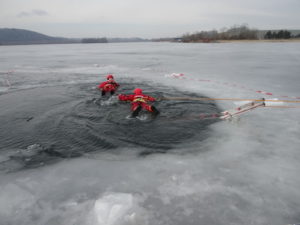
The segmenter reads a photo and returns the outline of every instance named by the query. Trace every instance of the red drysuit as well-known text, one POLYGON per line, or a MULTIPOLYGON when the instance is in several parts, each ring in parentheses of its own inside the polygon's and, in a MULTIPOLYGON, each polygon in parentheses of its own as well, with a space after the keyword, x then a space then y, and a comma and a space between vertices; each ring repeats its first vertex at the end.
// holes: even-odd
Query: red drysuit
POLYGON ((98 88, 106 92, 115 91, 119 86, 119 84, 117 83, 112 79, 109 80, 104 82, 99 85, 98 88))
POLYGON ((102 91, 102 95, 104 95, 108 92, 111 92, 109 93, 114 94, 116 90, 120 85, 114 81, 113 75, 109 74, 107 77, 107 81, 103 82, 99 85, 98 84, 98 88, 102 91))
POLYGON ((144 109, 149 110, 147 111, 153 112, 153 106, 147 104, 148 101, 155 101, 156 99, 150 96, 149 96, 142 94, 142 90, 138 88, 134 90, 134 94, 130 95, 125 95, 121 94, 118 96, 120 101, 131 101, 132 107, 131 105, 131 110, 134 111, 140 106, 144 109))

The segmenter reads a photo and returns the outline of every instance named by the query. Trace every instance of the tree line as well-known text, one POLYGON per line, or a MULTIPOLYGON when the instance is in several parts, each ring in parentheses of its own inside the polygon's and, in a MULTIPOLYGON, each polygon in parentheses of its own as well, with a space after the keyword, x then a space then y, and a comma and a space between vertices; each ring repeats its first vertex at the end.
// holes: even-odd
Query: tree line
POLYGON ((258 39, 258 30, 249 28, 247 25, 236 25, 228 29, 223 27, 222 31, 218 32, 217 30, 205 31, 198 32, 191 34, 187 34, 183 35, 181 39, 183 43, 184 42, 200 42, 198 41, 205 42, 209 42, 219 40, 253 40, 258 39))
POLYGON ((289 31, 285 30, 279 30, 278 32, 274 31, 273 32, 269 30, 269 32, 268 30, 264 36, 264 39, 289 39, 293 37, 289 31))
MULTIPOLYGON (((236 25, 229 28, 224 28, 218 32, 217 30, 205 31, 196 32, 191 34, 189 33, 183 35, 180 39, 181 42, 213 42, 219 40, 255 40, 263 38, 264 39, 281 39, 300 38, 300 34, 294 35, 289 31, 287 30, 272 31, 270 30, 265 33, 254 28, 250 28, 245 24, 241 25, 236 25)), ((173 41, 178 41, 178 39, 174 38, 173 41)))
POLYGON ((103 37, 104 38, 84 38, 80 41, 83 43, 108 43, 108 42, 107 38, 103 37))

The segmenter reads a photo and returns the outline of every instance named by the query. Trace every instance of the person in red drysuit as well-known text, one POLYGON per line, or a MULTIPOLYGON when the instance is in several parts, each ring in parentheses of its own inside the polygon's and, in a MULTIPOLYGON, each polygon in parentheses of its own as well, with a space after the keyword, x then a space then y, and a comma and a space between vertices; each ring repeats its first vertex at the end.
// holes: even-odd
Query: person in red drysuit
POLYGON ((99 85, 98 84, 98 89, 100 89, 102 93, 102 97, 103 96, 107 93, 108 93, 109 91, 112 96, 120 85, 119 84, 115 82, 113 75, 109 74, 107 76, 107 81, 103 82, 99 85))
POLYGON ((157 100, 153 97, 146 95, 145 96, 142 92, 142 89, 138 88, 137 88, 132 92, 135 94, 127 95, 119 94, 118 96, 120 101, 131 101, 131 110, 132 112, 131 117, 136 117, 142 109, 146 109, 147 111, 151 112, 153 116, 157 116, 159 113, 159 111, 153 106, 148 104, 148 100, 152 102, 157 100))

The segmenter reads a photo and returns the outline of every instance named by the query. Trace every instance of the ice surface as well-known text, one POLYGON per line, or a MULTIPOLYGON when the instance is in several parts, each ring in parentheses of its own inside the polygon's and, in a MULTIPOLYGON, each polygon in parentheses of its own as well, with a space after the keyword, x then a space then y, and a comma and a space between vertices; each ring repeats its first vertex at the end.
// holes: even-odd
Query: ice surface
MULTIPOLYGON (((218 122, 211 125, 209 138, 202 140, 195 138, 185 142, 178 143, 176 152, 149 155, 143 157, 133 154, 130 147, 121 148, 114 152, 87 153, 81 157, 69 159, 65 154, 63 159, 43 167, 32 168, 0 173, 0 220, 2 224, 84 225, 115 224, 196 225, 200 224, 221 225, 278 225, 297 224, 300 220, 299 135, 300 131, 299 108, 265 108, 255 109, 241 116, 239 120, 218 122)), ((114 73, 120 80, 153 85, 163 85, 191 94, 202 94, 214 98, 234 98, 253 99, 257 98, 282 99, 277 96, 299 97, 300 43, 183 44, 179 43, 135 43, 130 44, 84 45, 8 46, 0 49, 7 60, 0 62, 2 72, 12 70, 16 71, 9 75, 11 88, 1 87, 0 104, 10 106, 1 108, 1 125, 6 127, 5 132, 11 136, 28 130, 28 136, 15 136, 13 141, 19 145, 13 148, 9 145, 11 140, 3 136, 1 142, 9 143, 6 149, 1 149, 1 168, 13 166, 6 162, 11 159, 20 164, 25 163, 18 156, 22 154, 29 158, 34 152, 45 151, 54 155, 61 152, 51 152, 51 148, 39 147, 41 142, 47 144, 48 139, 39 139, 27 144, 31 131, 40 125, 35 121, 44 121, 43 126, 47 128, 49 135, 57 132, 56 127, 68 122, 60 107, 68 107, 75 110, 82 106, 76 102, 70 102, 69 95, 76 93, 79 102, 81 100, 83 83, 91 85, 89 92, 104 78, 106 73, 114 73), (46 89, 35 108, 26 107, 30 98, 34 98, 36 91, 22 92, 25 88, 54 86, 58 90, 60 85, 69 91, 57 91, 55 95, 46 89), (186 79, 178 79, 164 75, 173 73, 185 75, 186 79), (19 99, 14 99, 18 92, 28 94, 19 99), (275 96, 266 96, 257 90, 267 91, 275 96), (33 120, 25 121, 33 116, 33 120)), ((217 101, 218 106, 224 110, 236 107, 233 101, 217 101)), ((75 125, 74 132, 81 136, 86 135, 75 125)), ((89 116, 88 106, 86 112, 75 116, 82 117, 89 116)), ((82 149, 88 149, 87 143, 79 143, 82 149)), ((91 127, 90 123, 84 123, 78 127, 91 127)), ((70 146, 70 154, 77 151, 70 146)), ((97 118, 93 118, 93 125, 97 124, 97 118)), ((95 144, 100 139, 91 139, 95 144)), ((135 147, 138 152, 143 147, 135 147)), ((73 115, 70 110, 67 115, 73 115)))

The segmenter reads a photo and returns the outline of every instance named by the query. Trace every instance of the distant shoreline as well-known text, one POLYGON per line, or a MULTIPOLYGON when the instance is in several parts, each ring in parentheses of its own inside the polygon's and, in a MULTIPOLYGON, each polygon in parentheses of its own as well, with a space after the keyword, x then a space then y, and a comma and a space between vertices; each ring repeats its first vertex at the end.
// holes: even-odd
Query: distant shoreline
POLYGON ((217 40, 216 43, 237 43, 235 42, 241 43, 239 42, 244 43, 251 42, 255 43, 264 42, 269 42, 273 43, 280 42, 278 43, 285 42, 300 42, 300 39, 260 39, 256 40, 217 40))
MULTIPOLYGON (((148 43, 155 42, 161 42, 180 43, 187 43, 185 44, 192 43, 199 43, 210 44, 208 43, 214 44, 221 43, 219 44, 232 43, 300 43, 300 39, 296 39, 262 39, 252 40, 248 39, 238 40, 218 40, 202 41, 184 42, 164 41, 144 41, 148 43)), ((10 46, 29 45, 51 45, 56 44, 60 45, 65 44, 105 44, 124 43, 141 43, 141 41, 136 41, 138 42, 117 42, 97 43, 86 43, 76 42, 56 43, 38 43, 40 42, 34 43, 35 42, 29 43, 16 43, 4 44, 0 43, 0 47, 5 46, 10 46)))

